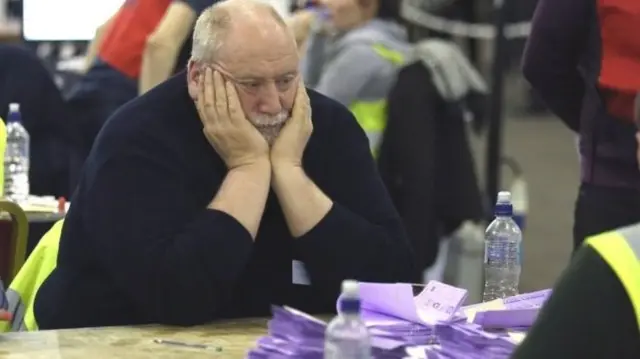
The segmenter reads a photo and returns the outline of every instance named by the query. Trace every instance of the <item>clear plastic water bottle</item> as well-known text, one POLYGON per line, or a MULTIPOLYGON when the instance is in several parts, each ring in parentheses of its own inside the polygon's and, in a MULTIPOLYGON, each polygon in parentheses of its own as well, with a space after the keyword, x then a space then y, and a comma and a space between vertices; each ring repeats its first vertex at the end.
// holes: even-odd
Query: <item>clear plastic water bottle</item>
POLYGON ((360 316, 360 306, 359 287, 357 282, 352 280, 345 280, 342 284, 342 294, 340 298, 339 313, 328 325, 325 336, 325 342, 324 359, 368 359, 372 358, 370 336, 368 330, 360 316))
POLYGON ((20 110, 19 104, 12 102, 9 106, 9 111, 6 122, 7 140, 4 158, 4 184, 3 193, 5 198, 17 203, 24 203, 28 199, 29 193, 29 177, 30 155, 30 137, 23 125, 20 110))
POLYGON ((522 231, 513 219, 513 207, 511 201, 511 192, 499 192, 495 210, 495 219, 490 223, 485 232, 485 247, 484 264, 485 282, 483 294, 483 301, 487 301, 517 295, 521 271, 521 255, 522 231))

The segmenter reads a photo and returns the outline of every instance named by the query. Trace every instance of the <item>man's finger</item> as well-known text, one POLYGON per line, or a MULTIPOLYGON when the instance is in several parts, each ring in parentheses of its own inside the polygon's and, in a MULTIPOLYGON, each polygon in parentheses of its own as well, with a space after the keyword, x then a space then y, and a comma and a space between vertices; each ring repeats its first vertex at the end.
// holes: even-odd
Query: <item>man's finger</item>
POLYGON ((215 96, 216 96, 215 92, 214 83, 213 70, 209 68, 206 68, 205 71, 203 91, 203 96, 204 108, 206 112, 208 117, 215 116, 215 96))
POLYGON ((198 90, 196 96, 195 104, 198 111, 203 121, 206 119, 205 116, 206 113, 204 104, 205 100, 205 95, 204 91, 205 85, 206 71, 201 71, 198 76, 197 82, 198 90))
POLYGON ((220 121, 228 121, 228 114, 227 93, 225 87, 225 81, 219 71, 214 71, 213 75, 214 79, 215 99, 215 103, 216 111, 220 121))
POLYGON ((292 113, 292 117, 297 118, 305 115, 306 109, 308 106, 308 98, 304 84, 302 80, 300 80, 299 85, 296 92, 296 96, 294 106, 292 113))
POLYGON ((229 116, 231 121, 244 120, 244 115, 240 101, 234 84, 229 81, 225 81, 225 85, 227 96, 229 116))

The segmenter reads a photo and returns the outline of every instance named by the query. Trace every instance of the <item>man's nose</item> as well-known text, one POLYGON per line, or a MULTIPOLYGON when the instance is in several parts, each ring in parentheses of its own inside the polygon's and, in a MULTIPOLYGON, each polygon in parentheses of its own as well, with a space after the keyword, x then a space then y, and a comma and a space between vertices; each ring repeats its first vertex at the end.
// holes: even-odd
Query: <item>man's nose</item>
POLYGON ((269 84, 265 84, 262 93, 260 94, 260 98, 259 111, 266 114, 275 115, 281 112, 283 108, 281 101, 280 93, 274 83, 269 84))

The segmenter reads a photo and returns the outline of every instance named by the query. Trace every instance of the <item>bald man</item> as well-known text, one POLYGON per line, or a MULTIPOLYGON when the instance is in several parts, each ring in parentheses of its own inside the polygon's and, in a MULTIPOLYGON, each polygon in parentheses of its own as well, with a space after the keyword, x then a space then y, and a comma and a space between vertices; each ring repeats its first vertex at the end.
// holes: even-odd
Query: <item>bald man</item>
POLYGON ((298 72, 298 55, 295 40, 273 8, 250 0, 228 0, 205 10, 195 24, 191 59, 186 70, 121 108, 103 128, 88 160, 63 228, 57 267, 38 291, 34 311, 40 329, 157 323, 176 325, 196 325, 222 318, 267 316, 271 304, 288 305, 313 313, 332 313, 342 279, 381 282, 409 281, 415 275, 411 253, 401 222, 375 169, 365 135, 347 108, 302 86, 298 72))

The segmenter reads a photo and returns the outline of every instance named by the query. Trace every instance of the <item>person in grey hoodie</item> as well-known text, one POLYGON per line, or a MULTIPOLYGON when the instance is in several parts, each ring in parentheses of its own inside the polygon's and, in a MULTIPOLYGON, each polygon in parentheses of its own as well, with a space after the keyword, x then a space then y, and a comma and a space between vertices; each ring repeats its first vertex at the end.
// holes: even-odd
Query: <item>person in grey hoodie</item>
POLYGON ((306 85, 350 108, 368 136, 373 151, 378 147, 384 125, 384 101, 396 78, 397 71, 410 51, 411 47, 407 39, 407 31, 401 23, 399 11, 400 2, 396 0, 318 0, 317 4, 319 8, 317 17, 307 41, 302 64, 302 72, 306 85))

